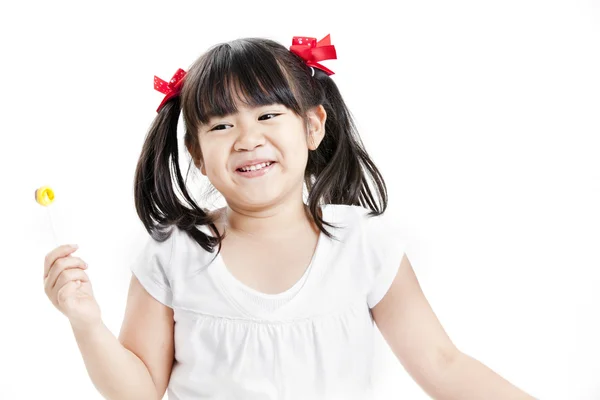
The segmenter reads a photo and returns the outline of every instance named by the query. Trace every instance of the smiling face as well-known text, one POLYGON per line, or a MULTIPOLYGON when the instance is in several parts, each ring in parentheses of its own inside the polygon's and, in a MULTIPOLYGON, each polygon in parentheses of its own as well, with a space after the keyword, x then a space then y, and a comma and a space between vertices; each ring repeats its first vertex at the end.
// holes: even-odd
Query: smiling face
POLYGON ((197 60, 187 72, 181 94, 181 104, 186 130, 184 141, 198 168, 225 198, 230 207, 248 211, 259 211, 284 202, 297 209, 302 205, 302 192, 309 151, 317 148, 325 133, 326 112, 322 104, 325 100, 322 89, 309 72, 303 60, 278 43, 266 39, 249 38, 237 40, 214 47, 197 60), (276 161, 263 170, 243 174, 236 168, 253 160, 276 161))
POLYGON ((308 111, 306 122, 299 116, 282 104, 251 107, 237 102, 237 112, 223 117, 212 117, 207 123, 200 126, 198 136, 202 157, 194 157, 202 174, 208 177, 211 183, 227 200, 228 204, 244 208, 256 209, 283 202, 301 200, 304 174, 308 158, 308 151, 317 149, 325 133, 326 112, 321 105, 308 111), (260 171, 243 172, 237 168, 241 165, 248 165, 253 160, 266 160, 274 162, 260 171))

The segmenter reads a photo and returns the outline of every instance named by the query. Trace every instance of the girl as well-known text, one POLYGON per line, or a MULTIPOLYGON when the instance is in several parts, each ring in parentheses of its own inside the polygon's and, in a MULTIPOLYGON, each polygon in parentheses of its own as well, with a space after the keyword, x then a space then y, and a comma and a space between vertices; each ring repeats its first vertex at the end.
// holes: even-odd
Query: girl
POLYGON ((168 388, 169 399, 369 399, 371 395, 372 346, 375 322, 400 362, 424 390, 435 399, 528 399, 532 398, 454 346, 439 323, 422 292, 406 254, 406 247, 392 221, 383 215, 387 205, 386 183, 363 147, 350 114, 331 75, 318 61, 337 57, 328 37, 317 43, 314 38, 295 37, 290 49, 268 39, 247 38, 213 46, 186 71, 180 70, 168 84, 155 78, 156 87, 166 94, 144 144, 135 175, 135 201, 138 214, 151 237, 134 265, 124 320, 118 340, 104 325, 82 259, 70 255, 77 247, 61 246, 47 254, 44 270, 46 292, 55 306, 69 318, 91 380, 106 399, 161 399, 168 388), (178 163, 177 124, 181 112, 185 123, 185 144, 195 165, 225 199, 228 206, 212 211, 199 207, 187 190, 178 163))

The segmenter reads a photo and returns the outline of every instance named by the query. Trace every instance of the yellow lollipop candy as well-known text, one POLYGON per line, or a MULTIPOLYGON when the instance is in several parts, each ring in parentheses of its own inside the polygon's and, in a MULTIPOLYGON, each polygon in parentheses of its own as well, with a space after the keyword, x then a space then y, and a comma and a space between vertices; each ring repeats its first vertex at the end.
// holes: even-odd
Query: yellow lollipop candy
POLYGON ((43 206, 49 206, 54 200, 54 194, 53 190, 49 187, 48 186, 45 186, 41 187, 35 191, 35 198, 37 203, 43 206))

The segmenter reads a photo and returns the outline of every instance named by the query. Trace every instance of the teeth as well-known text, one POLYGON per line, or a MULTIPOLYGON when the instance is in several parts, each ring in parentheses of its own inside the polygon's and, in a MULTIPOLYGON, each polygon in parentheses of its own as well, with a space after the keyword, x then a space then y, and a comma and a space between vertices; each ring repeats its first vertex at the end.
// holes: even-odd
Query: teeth
POLYGON ((272 163, 270 162, 266 162, 264 163, 253 165, 249 167, 244 167, 240 169, 243 171, 253 171, 258 170, 270 165, 272 163))

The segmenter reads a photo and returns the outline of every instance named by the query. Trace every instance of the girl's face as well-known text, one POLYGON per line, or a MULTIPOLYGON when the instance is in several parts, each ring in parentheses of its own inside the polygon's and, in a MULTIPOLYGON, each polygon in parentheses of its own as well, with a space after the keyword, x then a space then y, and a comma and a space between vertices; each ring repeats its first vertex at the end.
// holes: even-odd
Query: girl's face
POLYGON ((250 108, 238 102, 238 112, 224 117, 215 117, 199 129, 199 139, 202 156, 199 166, 202 174, 208 177, 213 186, 224 196, 230 206, 258 208, 292 199, 296 202, 297 196, 301 199, 304 176, 309 150, 316 150, 325 133, 326 112, 321 105, 309 111, 307 124, 291 110, 280 104, 250 108), (260 171, 244 173, 238 169, 243 166, 257 163, 252 160, 266 160, 274 162, 260 171))

